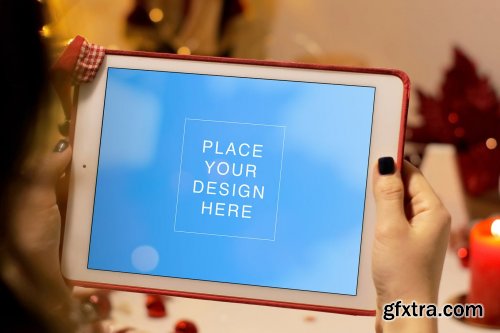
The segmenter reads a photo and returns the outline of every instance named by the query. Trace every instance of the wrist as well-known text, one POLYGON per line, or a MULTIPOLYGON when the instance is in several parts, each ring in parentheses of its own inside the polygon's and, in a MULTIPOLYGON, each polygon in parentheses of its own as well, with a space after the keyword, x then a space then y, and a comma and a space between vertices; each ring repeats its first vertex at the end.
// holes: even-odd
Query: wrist
POLYGON ((394 291, 390 293, 379 293, 377 296, 377 303, 379 310, 383 309, 384 305, 394 303, 400 301, 403 303, 409 304, 413 302, 420 304, 430 304, 428 303, 436 304, 438 299, 438 288, 434 288, 430 286, 410 284, 402 288, 392 288, 394 291))
POLYGON ((437 332, 437 319, 434 314, 427 310, 432 309, 432 305, 436 307, 437 297, 432 294, 415 294, 410 298, 402 297, 399 299, 384 303, 380 303, 377 310, 380 320, 379 324, 382 332, 394 332, 409 333, 413 332, 432 333, 437 332))
POLYGON ((396 332, 401 333, 437 333, 437 318, 419 317, 397 317, 393 320, 389 321, 383 320, 382 323, 383 332, 386 333, 396 332))

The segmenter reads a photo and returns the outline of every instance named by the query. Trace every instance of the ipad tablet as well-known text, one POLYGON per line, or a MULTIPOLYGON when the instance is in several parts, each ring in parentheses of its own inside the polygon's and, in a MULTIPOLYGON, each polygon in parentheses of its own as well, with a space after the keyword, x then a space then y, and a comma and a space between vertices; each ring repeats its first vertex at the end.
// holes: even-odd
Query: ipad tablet
POLYGON ((75 284, 207 299, 366 315, 374 315, 375 295, 370 266, 372 241, 374 236, 374 203, 371 191, 371 170, 380 156, 392 156, 401 164, 409 84, 407 76, 400 71, 344 68, 288 63, 108 51, 95 81, 79 88, 74 136, 72 168, 61 267, 65 277, 75 284))

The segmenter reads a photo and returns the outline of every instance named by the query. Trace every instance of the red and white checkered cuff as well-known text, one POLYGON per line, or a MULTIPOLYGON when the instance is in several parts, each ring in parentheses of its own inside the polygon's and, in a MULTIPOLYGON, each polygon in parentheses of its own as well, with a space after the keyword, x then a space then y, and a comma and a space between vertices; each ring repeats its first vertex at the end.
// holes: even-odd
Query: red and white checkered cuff
POLYGON ((77 85, 83 83, 91 82, 95 77, 104 58, 105 54, 104 47, 84 41, 81 47, 77 62, 73 72, 73 76, 72 78, 73 84, 77 85))

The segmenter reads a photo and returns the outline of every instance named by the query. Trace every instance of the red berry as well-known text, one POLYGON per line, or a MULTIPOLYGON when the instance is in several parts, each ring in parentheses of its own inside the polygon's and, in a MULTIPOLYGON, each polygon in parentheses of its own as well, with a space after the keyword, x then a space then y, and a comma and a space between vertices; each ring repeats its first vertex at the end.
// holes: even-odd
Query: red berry
POLYGON ((178 321, 175 327, 175 333, 198 333, 197 328, 194 323, 188 320, 182 320, 178 321))
POLYGON ((167 311, 164 303, 164 299, 162 296, 156 295, 147 295, 146 303, 147 313, 148 311, 148 316, 152 318, 161 318, 166 316, 167 315, 167 311))

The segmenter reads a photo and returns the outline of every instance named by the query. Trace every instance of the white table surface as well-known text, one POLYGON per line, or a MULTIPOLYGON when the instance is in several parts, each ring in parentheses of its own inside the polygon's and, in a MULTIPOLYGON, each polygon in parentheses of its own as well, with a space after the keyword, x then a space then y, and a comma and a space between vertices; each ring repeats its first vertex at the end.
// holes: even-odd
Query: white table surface
MULTIPOLYGON (((136 293, 114 292, 110 295, 113 308, 111 319, 114 328, 135 327, 139 333, 154 332, 173 332, 175 323, 181 319, 187 319, 192 321, 197 325, 199 333, 214 333, 229 332, 233 333, 276 332, 282 333, 307 332, 374 332, 374 318, 333 314, 307 311, 239 304, 178 298, 168 298, 166 303, 168 314, 165 318, 154 319, 147 316, 145 304, 145 295, 136 293)), ((461 267, 457 258, 454 254, 448 253, 445 263, 440 290, 440 306, 448 302, 452 298, 463 293, 468 289, 469 277, 469 271, 461 267)), ((467 325, 453 318, 439 318, 439 332, 467 333, 474 332, 491 332, 495 331, 473 326, 467 325)))

